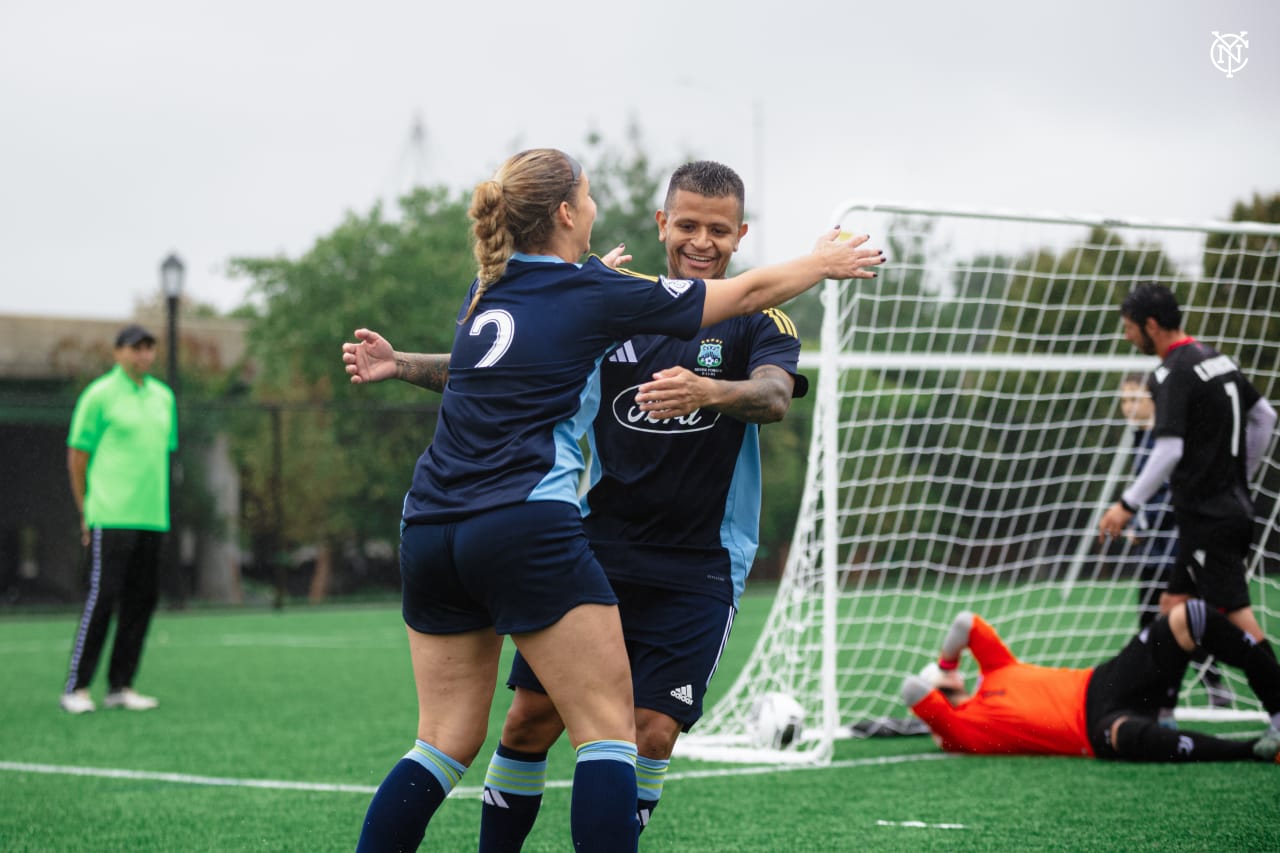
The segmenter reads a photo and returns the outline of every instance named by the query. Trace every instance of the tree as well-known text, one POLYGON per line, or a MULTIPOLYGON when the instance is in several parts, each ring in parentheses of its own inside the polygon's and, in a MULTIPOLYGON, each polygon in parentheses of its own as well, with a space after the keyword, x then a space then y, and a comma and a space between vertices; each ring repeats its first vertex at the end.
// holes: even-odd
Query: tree
MULTIPOLYGON (((1233 235, 1214 233, 1207 238, 1203 258, 1203 269, 1206 276, 1226 276, 1232 281, 1231 286, 1216 291, 1212 309, 1229 309, 1217 314, 1218 319, 1211 328, 1196 328, 1196 334, 1222 341, 1241 341, 1240 346, 1231 352, 1246 372, 1256 376, 1259 368, 1268 368, 1280 359, 1280 322, 1271 307, 1276 304, 1276 284, 1280 262, 1280 239, 1273 235, 1233 235)), ((1233 204, 1230 220, 1234 222, 1280 223, 1280 191, 1269 197, 1254 194, 1251 199, 1233 204)), ((1280 391, 1267 377, 1260 377, 1259 390, 1272 400, 1280 391)))
POLYGON ((283 257, 234 259, 233 270, 254 280, 253 291, 262 298, 262 311, 252 322, 249 348, 260 369, 250 396, 264 410, 241 418, 238 451, 246 493, 246 526, 266 561, 278 562, 289 545, 324 540, 331 546, 343 541, 394 540, 404 493, 414 463, 433 433, 436 398, 397 382, 369 389, 352 387, 340 367, 340 345, 358 326, 374 326, 403 349, 438 352, 451 348, 457 310, 474 275, 465 198, 443 188, 417 189, 399 200, 399 218, 387 218, 378 204, 365 217, 353 214, 296 260, 283 257))
POLYGON ((629 254, 634 255, 627 268, 649 275, 665 274, 667 265, 664 246, 656 240, 657 232, 655 213, 662 204, 665 187, 664 180, 671 170, 653 163, 646 151, 638 124, 633 120, 628 127, 626 145, 620 149, 607 144, 599 134, 589 135, 587 142, 590 163, 584 164, 591 183, 590 188, 598 206, 597 220, 592 233, 593 252, 604 254, 619 243, 625 243, 629 254))

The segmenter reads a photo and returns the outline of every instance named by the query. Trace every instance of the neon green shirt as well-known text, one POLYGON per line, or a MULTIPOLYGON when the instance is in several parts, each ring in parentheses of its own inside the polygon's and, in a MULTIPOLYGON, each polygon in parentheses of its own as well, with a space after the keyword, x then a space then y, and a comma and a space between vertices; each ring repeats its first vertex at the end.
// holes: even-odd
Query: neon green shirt
POLYGON ((148 375, 139 387, 118 364, 113 369, 92 382, 77 399, 67 441, 68 446, 90 454, 86 475, 85 520, 89 527, 122 528, 166 531, 169 527, 169 454, 178 447, 176 404, 170 387, 148 375))

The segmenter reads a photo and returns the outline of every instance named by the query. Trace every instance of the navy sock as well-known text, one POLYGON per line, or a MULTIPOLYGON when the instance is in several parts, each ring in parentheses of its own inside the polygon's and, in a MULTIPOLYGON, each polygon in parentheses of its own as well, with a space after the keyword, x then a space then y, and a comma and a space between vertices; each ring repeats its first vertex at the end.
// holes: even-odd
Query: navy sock
POLYGON ((512 749, 500 743, 488 767, 483 795, 480 835, 478 853, 503 853, 520 850, 535 821, 542 800, 546 777, 546 753, 527 753, 512 749))
POLYGON ((1243 670, 1251 689, 1270 715, 1280 712, 1280 664, 1266 639, 1257 641, 1218 612, 1197 598, 1187 601, 1188 624, 1195 642, 1223 662, 1243 670))
POLYGON ((602 740, 585 743, 578 747, 574 776, 571 809, 571 824, 574 849, 583 853, 626 853, 637 849, 639 830, 635 807, 637 799, 636 774, 636 747, 633 742, 602 740))
POLYGON ((420 845, 431 817, 467 768, 419 739, 412 750, 394 766, 379 787, 368 808, 356 853, 386 853, 390 851, 414 851, 420 845))
POLYGON ((1113 746, 1121 759, 1138 762, 1170 762, 1174 763, 1254 760, 1253 741, 1234 741, 1196 732, 1170 730, 1161 727, 1148 718, 1133 717, 1120 724, 1117 735, 1117 741, 1113 746))

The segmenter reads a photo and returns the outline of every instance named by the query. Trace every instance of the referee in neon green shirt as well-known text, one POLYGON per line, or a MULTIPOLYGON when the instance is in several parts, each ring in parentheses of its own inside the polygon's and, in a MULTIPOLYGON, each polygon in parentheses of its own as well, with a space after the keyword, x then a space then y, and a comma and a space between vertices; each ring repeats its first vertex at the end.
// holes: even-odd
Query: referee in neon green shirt
POLYGON ((148 374, 156 355, 156 337, 140 325, 128 325, 119 332, 114 349, 115 367, 94 381, 80 395, 73 414, 67 442, 70 483, 81 521, 81 539, 88 551, 89 591, 75 637, 61 708, 76 715, 97 709, 89 691, 113 612, 118 619, 108 672, 108 689, 103 706, 145 711, 157 706, 157 700, 132 690, 148 627, 158 600, 159 560, 163 535, 169 528, 169 455, 178 448, 175 396, 167 385, 148 374))

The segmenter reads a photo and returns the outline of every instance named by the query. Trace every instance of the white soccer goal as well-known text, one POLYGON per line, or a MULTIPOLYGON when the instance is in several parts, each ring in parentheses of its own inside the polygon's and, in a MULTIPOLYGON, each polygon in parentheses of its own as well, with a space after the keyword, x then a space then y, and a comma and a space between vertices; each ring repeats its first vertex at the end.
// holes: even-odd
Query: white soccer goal
MULTIPOLYGON (((851 203, 835 212, 847 229, 870 234, 889 258, 876 281, 826 282, 821 352, 806 354, 801 366, 817 370, 817 396, 805 488, 791 551, 764 632, 735 684, 679 746, 681 754, 708 759, 816 763, 829 761, 836 738, 894 729, 910 715, 897 695, 902 679, 935 658, 943 633, 957 611, 968 608, 988 617, 1023 660, 1053 666, 1090 667, 1115 653, 1138 628, 1137 568, 1128 543, 1096 544, 1096 521, 1130 477, 1130 434, 1120 413, 1117 392, 1123 374, 1153 369, 1157 360, 1139 354, 1122 338, 1118 304, 1135 283, 1153 280, 1171 285, 1183 306, 1185 330, 1233 357, 1268 400, 1280 398, 1280 226, 1251 223, 1168 223, 851 203), (761 695, 788 693, 806 709, 802 735, 786 749, 771 748, 753 715, 761 695)), ((1254 608, 1273 642, 1280 640, 1280 466, 1274 437, 1255 489, 1258 531, 1250 562, 1254 608)), ((1237 701, 1218 716, 1260 717, 1258 704, 1239 673, 1225 668, 1237 701)), ((1193 667, 1183 690, 1180 717, 1208 710, 1207 695, 1193 667)))

